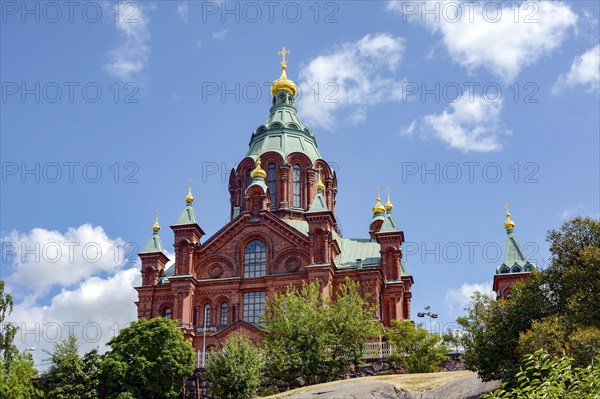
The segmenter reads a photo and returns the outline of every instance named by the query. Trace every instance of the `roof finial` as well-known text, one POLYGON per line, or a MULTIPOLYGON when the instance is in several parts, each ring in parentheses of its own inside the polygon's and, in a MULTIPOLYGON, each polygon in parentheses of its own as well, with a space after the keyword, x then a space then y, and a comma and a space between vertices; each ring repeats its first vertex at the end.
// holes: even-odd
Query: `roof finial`
POLYGON ((190 178, 188 181, 188 193, 186 197, 185 198, 186 203, 190 205, 193 203, 194 199, 193 195, 192 194, 192 181, 190 178))
POLYGON ((320 165, 319 165, 317 169, 318 171, 318 180, 316 184, 316 187, 317 191, 323 191, 325 190, 325 186, 322 181, 321 177, 322 169, 320 165))
POLYGON ((504 223, 504 225, 505 229, 509 230, 510 229, 514 229, 515 225, 515 222, 510 219, 510 215, 509 204, 508 202, 505 202, 504 207, 506 211, 506 219, 504 223))
POLYGON ((264 179, 268 176, 267 175, 266 172, 262 169, 261 164, 260 154, 260 150, 259 150, 255 164, 255 168, 251 171, 251 176, 253 179, 257 177, 264 179))
POLYGON ((380 191, 381 191, 379 187, 376 190, 377 194, 376 203, 372 210, 373 215, 379 214, 383 214, 384 213, 386 209, 381 203, 380 191))
POLYGON ((386 188, 387 196, 387 203, 385 204, 385 208, 388 212, 392 211, 393 207, 393 205, 390 200, 390 188, 386 188))
POLYGON ((287 78, 286 72, 287 66, 286 55, 291 53, 284 46, 281 51, 277 53, 282 56, 281 67, 282 70, 280 78, 274 81, 271 86, 271 93, 274 97, 279 91, 285 91, 289 93, 293 96, 296 96, 297 91, 297 87, 295 83, 291 80, 287 78))
POLYGON ((156 216, 155 223, 152 228, 155 234, 157 234, 160 230, 160 226, 158 220, 159 212, 158 208, 156 211, 156 216))
POLYGON ((278 55, 282 55, 282 59, 281 66, 282 64, 282 69, 285 69, 286 67, 286 55, 292 53, 288 50, 287 50, 285 46, 284 46, 281 51, 278 52, 278 55))

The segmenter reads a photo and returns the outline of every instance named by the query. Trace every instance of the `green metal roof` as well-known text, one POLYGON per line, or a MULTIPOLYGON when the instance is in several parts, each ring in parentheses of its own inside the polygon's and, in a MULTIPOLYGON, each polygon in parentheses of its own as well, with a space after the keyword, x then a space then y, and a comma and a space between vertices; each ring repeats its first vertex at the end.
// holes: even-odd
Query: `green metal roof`
POLYGON ((268 188, 263 178, 258 176, 256 177, 254 177, 251 184, 250 184, 246 190, 246 192, 253 186, 257 186, 261 187, 265 194, 266 193, 267 193, 268 188))
POLYGON ((164 253, 164 248, 160 239, 159 233, 155 232, 143 250, 140 254, 149 253, 160 253, 158 252, 164 253))
POLYGON ((197 224, 197 220, 193 206, 191 204, 187 204, 186 206, 180 215, 177 221, 174 225, 175 226, 182 225, 197 224))
POLYGON ((381 227, 380 232, 384 233, 387 232, 398 232, 400 231, 397 226, 392 216, 392 215, 391 211, 387 211, 384 216, 384 221, 381 227))
POLYGON ((507 240, 503 263, 497 266, 496 273, 497 274, 518 273, 529 272, 536 268, 535 264, 528 261, 514 234, 514 229, 507 229, 507 240))
POLYGON ((270 110, 270 115, 266 122, 255 130, 252 134, 247 155, 245 156, 256 156, 260 150, 260 154, 272 151, 280 153, 285 160, 290 153, 299 152, 306 154, 313 162, 321 158, 313 132, 300 121, 294 104, 295 98, 288 93, 284 92, 279 92, 275 97, 275 103, 270 110))
POLYGON ((282 220, 303 234, 307 236, 308 236, 309 227, 308 222, 304 220, 286 218, 282 220))
POLYGON ((359 267, 381 265, 380 245, 377 241, 368 239, 353 239, 341 238, 341 253, 336 257, 334 261, 339 268, 355 268, 359 267), (360 263, 357 259, 361 259, 360 263))
POLYGON ((322 190, 318 190, 316 195, 311 204, 307 213, 320 212, 329 211, 328 207, 327 206, 326 200, 323 194, 322 190))

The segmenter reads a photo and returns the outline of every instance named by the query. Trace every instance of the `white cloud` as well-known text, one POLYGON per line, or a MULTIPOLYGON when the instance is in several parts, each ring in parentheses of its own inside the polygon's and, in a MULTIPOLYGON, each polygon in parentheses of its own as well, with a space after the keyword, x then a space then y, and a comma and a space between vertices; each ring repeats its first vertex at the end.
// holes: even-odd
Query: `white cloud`
POLYGON ((212 35, 213 39, 218 40, 223 40, 228 33, 229 31, 229 29, 222 29, 224 30, 213 32, 212 35))
POLYGON ((179 4, 177 7, 177 12, 180 16, 184 22, 188 22, 188 17, 189 5, 188 1, 184 1, 184 2, 179 4))
POLYGON ((471 71, 480 68, 486 69, 508 82, 516 77, 523 68, 534 64, 542 58, 548 56, 562 44, 570 28, 575 26, 578 17, 565 3, 558 1, 522 1, 517 8, 513 3, 507 2, 501 8, 500 3, 488 2, 476 2, 460 3, 453 1, 419 2, 410 2, 390 1, 387 6, 389 10, 402 14, 404 20, 411 20, 415 22, 424 22, 432 32, 441 34, 443 43, 454 61, 471 71), (435 10, 428 14, 425 10, 435 10))
POLYGON ((430 114, 413 121, 403 133, 412 134, 418 130, 423 137, 435 137, 447 143, 453 148, 466 152, 488 152, 500 150, 502 146, 499 137, 504 134, 510 134, 510 131, 503 128, 500 116, 502 105, 501 100, 494 102, 481 96, 474 95, 471 99, 467 96, 462 96, 455 102, 450 104, 450 109, 446 109, 440 114, 430 114))
POLYGON ((303 89, 303 95, 299 102, 300 112, 308 122, 330 130, 334 127, 337 111, 345 107, 351 115, 347 118, 353 123, 359 123, 366 120, 366 108, 378 103, 391 94, 393 100, 401 100, 401 82, 392 77, 385 77, 394 73, 401 60, 405 48, 403 39, 386 34, 369 34, 355 42, 347 42, 327 53, 316 57, 300 69, 300 85, 303 89))
POLYGON ((492 281, 487 281, 489 282, 471 284, 467 283, 462 284, 460 288, 451 288, 447 290, 445 300, 449 310, 449 315, 456 316, 462 313, 469 303, 473 294, 477 292, 491 296, 493 299, 494 295, 492 289, 492 281))
POLYGON ((120 330, 136 319, 138 313, 134 303, 137 299, 137 294, 133 287, 141 283, 138 264, 128 269, 122 270, 107 278, 93 277, 81 283, 73 290, 64 289, 52 299, 48 305, 43 305, 36 302, 35 297, 29 297, 24 301, 15 305, 13 312, 7 321, 15 323, 20 329, 15 338, 15 343, 21 350, 33 347, 37 350, 33 353, 36 364, 40 364, 48 357, 43 351, 51 351, 54 345, 72 333, 78 336, 81 354, 98 347, 104 352, 106 343, 120 330))
MULTIPOLYGON (((9 263, 6 279, 8 291, 15 297, 15 308, 7 321, 15 323, 20 327, 14 342, 21 350, 33 347, 37 348, 33 353, 36 364, 40 364, 48 357, 42 350, 52 350, 54 344, 68 336, 71 331, 78 336, 82 353, 99 346, 101 350, 106 349, 105 344, 120 330, 136 319, 137 311, 135 304, 137 294, 134 287, 141 285, 140 262, 136 255, 134 262, 129 260, 142 248, 131 244, 124 248, 125 244, 121 238, 111 239, 100 226, 85 225, 68 228, 64 233, 37 228, 25 233, 14 231, 3 237, 2 254, 4 264, 9 263), (102 255, 97 257, 91 248, 87 255, 82 249, 86 246, 101 249, 102 255), (49 298, 44 298, 50 287, 60 288, 49 298), (25 250, 33 250, 23 258, 25 250), (57 247, 63 249, 58 257, 57 247), (68 252, 70 246, 74 251, 68 252)), ((166 253, 171 260, 167 265, 167 269, 173 262, 174 254, 166 253)))
POLYGON ((588 92, 593 93, 598 93, 600 90, 600 44, 590 49, 580 56, 575 58, 572 63, 570 70, 567 74, 561 75, 555 85, 554 90, 555 93, 567 87, 572 87, 578 85, 588 86, 588 92))
POLYGON ((121 80, 131 80, 133 76, 142 72, 146 65, 151 50, 149 45, 150 35, 148 28, 149 19, 143 10, 139 3, 123 2, 118 4, 119 10, 119 17, 115 25, 117 29, 123 37, 123 42, 115 49, 109 52, 110 62, 104 66, 109 74, 121 80))
POLYGON ((115 272, 124 264, 125 258, 135 246, 131 243, 126 243, 120 238, 113 239, 109 238, 102 227, 85 224, 76 228, 70 227, 64 233, 54 230, 48 230, 41 228, 35 228, 26 233, 20 232, 15 230, 3 237, 2 249, 3 263, 12 262, 11 273, 5 277, 8 283, 19 293, 25 290, 32 290, 42 297, 54 286, 67 287, 77 284, 94 275, 104 272, 115 272))

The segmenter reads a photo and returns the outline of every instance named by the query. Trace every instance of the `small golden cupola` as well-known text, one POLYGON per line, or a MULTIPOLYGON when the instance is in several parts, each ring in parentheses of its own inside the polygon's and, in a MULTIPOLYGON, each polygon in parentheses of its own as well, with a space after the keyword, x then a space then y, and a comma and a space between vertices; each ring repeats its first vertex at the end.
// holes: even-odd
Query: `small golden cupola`
POLYGON ((510 212, 508 203, 505 204, 506 214, 506 219, 504 223, 504 225, 505 229, 509 230, 510 229, 514 229, 515 225, 515 223, 514 221, 510 219, 510 212))
POLYGON ((318 168, 318 180, 315 186, 316 186, 317 191, 324 191, 325 189, 325 185, 322 181, 321 177, 322 173, 322 170, 320 166, 318 168))
POLYGON ((256 160, 255 167, 251 172, 251 176, 253 179, 258 177, 264 179, 267 177, 267 173, 262 169, 261 165, 260 154, 256 160))
POLYGON ((390 195, 388 191, 387 197, 387 201, 385 205, 385 210, 389 212, 391 212, 393 208, 393 205, 390 200, 390 195))
POLYGON ((378 194, 376 199, 376 203, 372 210, 373 215, 385 213, 386 209, 381 203, 381 198, 379 194, 378 194))
POLYGON ((194 198, 192 194, 192 190, 191 181, 189 183, 188 193, 186 197, 185 198, 186 203, 191 205, 194 202, 194 198))
POLYGON ((286 72, 287 66, 286 55, 290 53, 284 46, 281 51, 277 53, 282 55, 281 68, 282 69, 281 76, 271 84, 271 93, 274 97, 278 92, 283 91, 287 92, 293 96, 296 96, 297 92, 297 87, 295 83, 287 77, 286 72))

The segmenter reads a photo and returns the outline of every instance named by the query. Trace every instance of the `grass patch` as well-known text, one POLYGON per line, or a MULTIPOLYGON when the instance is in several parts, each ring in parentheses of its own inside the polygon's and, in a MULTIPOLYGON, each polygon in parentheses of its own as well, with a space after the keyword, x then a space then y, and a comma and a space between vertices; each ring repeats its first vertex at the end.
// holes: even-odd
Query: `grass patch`
POLYGON ((336 381, 299 388, 274 395, 266 397, 264 399, 275 399, 282 398, 296 394, 332 386, 344 383, 358 381, 379 381, 392 384, 405 391, 425 391, 436 387, 452 379, 472 375, 475 373, 468 371, 457 371, 455 372, 443 372, 433 373, 411 374, 394 374, 377 376, 363 377, 336 381))

